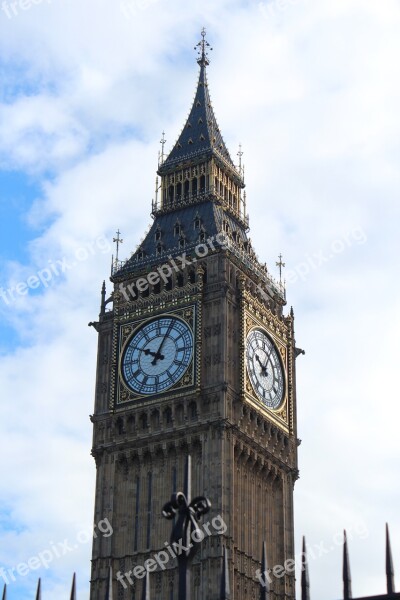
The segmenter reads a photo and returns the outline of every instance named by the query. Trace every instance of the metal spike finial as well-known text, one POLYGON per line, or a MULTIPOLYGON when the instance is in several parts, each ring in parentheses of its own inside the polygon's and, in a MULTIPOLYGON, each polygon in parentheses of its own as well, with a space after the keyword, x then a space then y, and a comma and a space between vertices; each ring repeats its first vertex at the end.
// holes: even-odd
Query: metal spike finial
POLYGON ((280 278, 280 284, 282 284, 282 267, 283 269, 286 265, 282 260, 283 257, 281 252, 278 258, 279 258, 279 261, 276 262, 276 266, 279 268, 280 278))
POLYGON ((185 466, 184 479, 184 493, 189 504, 191 501, 191 489, 192 485, 191 478, 191 466, 192 464, 191 459, 191 455, 188 454, 186 458, 185 466))
POLYGON ((262 548, 261 573, 260 580, 260 600, 269 600, 270 585, 269 580, 267 577, 268 568, 266 547, 266 543, 264 540, 262 548))
POLYGON ((394 594, 395 592, 394 572, 392 555, 390 539, 389 530, 388 524, 386 522, 386 568, 387 590, 387 594, 394 594))
POLYGON ((4 585, 2 599, 2 600, 6 600, 7 596, 7 586, 5 583, 4 585))
POLYGON ((71 591, 70 600, 76 600, 76 575, 74 572, 73 577, 71 591))
POLYGON ((242 171, 242 157, 244 153, 243 153, 242 149, 242 145, 240 142, 239 146, 239 150, 237 154, 237 155, 239 158, 239 172, 241 175, 242 171))
POLYGON ((207 50, 213 50, 209 43, 206 39, 206 30, 204 26, 201 32, 202 40, 193 48, 198 51, 199 57, 197 61, 200 66, 208 66, 209 64, 208 54, 207 50))
POLYGON ((346 530, 344 530, 343 558, 343 582, 344 596, 344 600, 349 600, 352 598, 352 594, 351 577, 348 547, 346 530))
POLYGON ((150 600, 150 579, 149 572, 150 571, 146 570, 146 574, 144 579, 143 581, 142 596, 142 600, 150 600))
POLYGON ((102 285, 101 292, 101 302, 100 311, 101 315, 104 315, 105 313, 106 299, 106 285, 104 280, 102 285))
POLYGON ((41 580, 39 577, 38 583, 36 595, 36 600, 41 600, 41 580))
POLYGON ((309 575, 307 554, 305 537, 303 535, 302 550, 302 559, 301 582, 301 600, 310 600, 310 590, 309 575))
POLYGON ((229 577, 228 556, 228 551, 224 545, 223 554, 223 566, 221 580, 220 596, 220 600, 231 600, 230 583, 229 577))
POLYGON ((105 600, 113 600, 113 587, 112 583, 113 577, 111 564, 109 567, 107 581, 105 600))
POLYGON ((116 233, 118 237, 114 238, 113 237, 113 242, 116 243, 116 252, 115 263, 118 264, 119 246, 123 243, 123 239, 121 238, 120 237, 121 231, 120 233, 119 228, 116 233))
POLYGON ((155 209, 157 212, 158 208, 158 195, 160 187, 159 184, 158 175, 156 176, 155 185, 155 209))
POLYGON ((165 131, 163 131, 162 134, 162 139, 160 140, 161 148, 162 148, 161 153, 159 164, 159 167, 164 161, 164 154, 166 141, 167 141, 165 137, 165 131))

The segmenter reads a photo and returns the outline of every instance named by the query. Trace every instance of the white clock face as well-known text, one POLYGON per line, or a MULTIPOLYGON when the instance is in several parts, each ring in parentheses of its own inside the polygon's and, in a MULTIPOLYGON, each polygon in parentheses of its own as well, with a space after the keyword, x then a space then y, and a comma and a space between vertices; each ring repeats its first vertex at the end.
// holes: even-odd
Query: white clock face
POLYGON ((182 319, 172 316, 161 316, 146 323, 135 332, 129 341, 124 352, 122 362, 122 372, 126 383, 133 391, 143 395, 150 395, 164 392, 180 380, 190 365, 193 352, 193 335, 189 326, 182 319))
POLYGON ((247 371, 254 390, 258 397, 268 408, 275 409, 279 408, 283 401, 285 387, 284 376, 280 358, 277 350, 274 344, 267 334, 261 329, 254 329, 248 334, 246 347, 247 371))

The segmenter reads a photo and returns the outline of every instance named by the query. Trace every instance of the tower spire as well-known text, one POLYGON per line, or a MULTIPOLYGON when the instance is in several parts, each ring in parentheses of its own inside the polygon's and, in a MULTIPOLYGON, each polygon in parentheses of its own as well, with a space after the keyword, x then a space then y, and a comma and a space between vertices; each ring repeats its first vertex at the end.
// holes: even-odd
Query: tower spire
MULTIPOLYGON (((214 156, 223 161, 224 165, 234 172, 237 179, 241 179, 232 160, 224 141, 213 110, 207 82, 206 68, 209 64, 208 51, 212 49, 206 38, 206 31, 204 27, 201 33, 202 39, 195 47, 199 56, 197 61, 200 66, 200 71, 194 101, 188 117, 176 143, 168 155, 164 154, 165 160, 161 160, 159 168, 159 175, 169 174, 177 165, 194 159, 199 160, 205 157, 210 158, 214 156)), ((238 181, 239 187, 244 187, 242 181, 238 181)))

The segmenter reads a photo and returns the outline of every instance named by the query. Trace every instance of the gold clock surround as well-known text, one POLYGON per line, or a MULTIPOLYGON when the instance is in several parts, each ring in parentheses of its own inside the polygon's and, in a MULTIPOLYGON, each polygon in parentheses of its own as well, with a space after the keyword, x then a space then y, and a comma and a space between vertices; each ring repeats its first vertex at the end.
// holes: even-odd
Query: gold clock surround
POLYGON ((256 298, 252 297, 249 292, 245 291, 243 299, 242 312, 242 344, 241 348, 242 384, 243 401, 249 404, 254 408, 267 414, 269 419, 286 432, 289 432, 292 413, 291 407, 293 403, 292 395, 292 371, 290 367, 291 355, 291 347, 290 324, 279 319, 268 309, 263 306, 256 298), (246 367, 246 344, 248 335, 254 329, 261 329, 270 337, 279 355, 283 369, 284 385, 284 395, 280 406, 276 409, 269 408, 259 399, 254 390, 246 367))
POLYGON ((201 346, 198 342, 200 337, 200 321, 197 303, 192 304, 171 309, 166 308, 156 313, 132 320, 122 319, 116 326, 117 330, 115 356, 116 356, 114 389, 111 390, 110 403, 117 409, 129 403, 135 402, 150 403, 155 399, 160 397, 184 395, 188 390, 199 386, 199 370, 201 346), (147 396, 136 393, 129 388, 125 382, 121 372, 122 359, 125 347, 129 340, 139 328, 158 317, 173 317, 177 317, 186 323, 192 331, 194 343, 193 354, 189 365, 181 379, 172 386, 159 394, 147 396))

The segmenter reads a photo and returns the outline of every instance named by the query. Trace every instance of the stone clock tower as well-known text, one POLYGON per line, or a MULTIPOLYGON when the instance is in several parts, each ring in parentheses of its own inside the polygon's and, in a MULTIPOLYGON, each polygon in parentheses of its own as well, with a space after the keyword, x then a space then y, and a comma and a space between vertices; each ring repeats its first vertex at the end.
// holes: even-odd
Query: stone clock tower
MULTIPOLYGON (((113 291, 108 300, 103 286, 101 314, 95 326, 99 334, 93 441, 93 453, 97 468, 94 523, 108 517, 113 529, 113 536, 94 538, 92 559, 91 600, 104 599, 110 565, 113 573, 113 598, 127 600, 141 598, 143 564, 167 546, 172 525, 160 513, 173 492, 183 488, 184 466, 188 453, 192 458, 192 495, 206 495, 212 503, 207 534, 192 565, 192 600, 219 600, 224 547, 228 548, 228 569, 232 600, 251 600, 259 597, 259 583, 255 575, 260 566, 262 546, 266 539, 268 566, 282 565, 294 555, 293 488, 298 475, 297 462, 294 313, 284 313, 285 295, 283 287, 271 277, 265 265, 260 263, 249 240, 242 166, 235 166, 224 142, 212 108, 206 76, 208 44, 204 36, 198 47, 200 72, 194 101, 184 128, 168 157, 162 154, 158 172, 158 195, 152 206, 153 223, 141 244, 126 263, 114 262, 112 275, 113 291)), ((152 598, 174 600, 177 596, 177 565, 172 557, 162 567, 159 563, 150 575, 152 598)), ((271 580, 271 599, 294 599, 294 573, 288 572, 271 580)))

